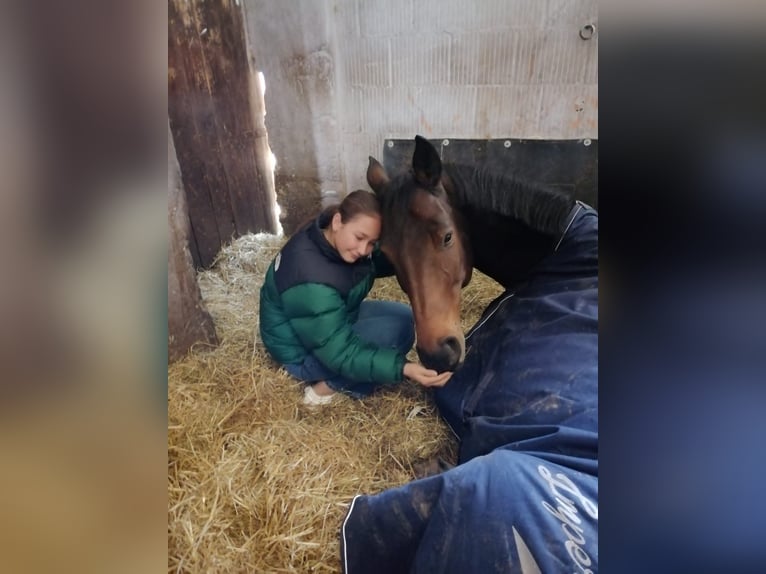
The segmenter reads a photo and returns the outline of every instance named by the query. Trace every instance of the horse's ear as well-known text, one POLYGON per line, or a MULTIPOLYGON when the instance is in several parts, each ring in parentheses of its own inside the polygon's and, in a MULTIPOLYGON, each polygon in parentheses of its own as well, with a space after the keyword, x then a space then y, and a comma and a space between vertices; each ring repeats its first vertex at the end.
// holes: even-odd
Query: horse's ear
POLYGON ((384 186, 388 183, 389 179, 385 170, 381 164, 376 159, 369 155, 369 163, 367 173, 367 180, 369 185, 376 193, 380 193, 384 186))
POLYGON ((442 164, 438 153, 434 147, 424 138, 417 134, 415 138, 416 146, 413 156, 412 165, 417 182, 424 187, 429 188, 435 187, 439 182, 442 170, 442 164))

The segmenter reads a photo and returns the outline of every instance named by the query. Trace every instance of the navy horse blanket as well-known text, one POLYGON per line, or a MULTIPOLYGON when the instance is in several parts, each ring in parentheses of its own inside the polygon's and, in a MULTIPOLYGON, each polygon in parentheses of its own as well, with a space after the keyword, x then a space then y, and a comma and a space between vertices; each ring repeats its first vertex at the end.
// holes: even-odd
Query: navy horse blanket
POLYGON ((537 267, 527 283, 496 298, 468 334, 465 364, 435 396, 441 414, 460 440, 459 464, 451 470, 370 496, 357 496, 350 506, 341 531, 341 561, 345 574, 438 573, 519 573, 598 572, 598 418, 597 414, 598 334, 598 215, 592 208, 578 202, 554 252, 537 267))

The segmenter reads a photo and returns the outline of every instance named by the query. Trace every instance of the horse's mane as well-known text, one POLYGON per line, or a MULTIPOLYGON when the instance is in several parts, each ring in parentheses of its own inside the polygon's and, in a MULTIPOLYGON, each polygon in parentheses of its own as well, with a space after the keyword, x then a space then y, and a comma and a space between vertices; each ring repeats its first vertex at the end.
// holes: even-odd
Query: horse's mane
POLYGON ((456 208, 468 207, 478 211, 490 211, 522 221, 531 228, 541 232, 554 235, 561 232, 566 218, 574 204, 574 199, 566 193, 551 186, 526 180, 507 174, 499 174, 486 169, 454 164, 444 164, 444 171, 454 184, 454 196, 450 199, 456 208))
MULTIPOLYGON (((500 174, 481 168, 455 164, 444 164, 443 170, 453 183, 454 192, 450 199, 451 203, 459 210, 467 208, 480 212, 486 211, 500 214, 519 220, 532 229, 550 235, 555 235, 563 231, 565 220, 574 204, 574 199, 564 192, 547 185, 525 180, 509 174, 500 174)), ((397 226, 398 218, 390 216, 407 211, 412 195, 418 187, 414 180, 413 172, 409 171, 394 177, 383 194, 378 194, 385 221, 394 230, 397 226)))

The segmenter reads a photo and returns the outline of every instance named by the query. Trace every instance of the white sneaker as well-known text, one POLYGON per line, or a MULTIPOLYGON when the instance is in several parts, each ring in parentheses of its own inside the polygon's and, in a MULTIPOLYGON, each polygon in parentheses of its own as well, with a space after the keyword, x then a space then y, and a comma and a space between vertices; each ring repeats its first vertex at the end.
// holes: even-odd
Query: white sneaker
POLYGON ((311 385, 307 385, 304 389, 304 395, 303 404, 314 406, 328 404, 332 402, 334 394, 328 395, 320 395, 316 393, 311 385))

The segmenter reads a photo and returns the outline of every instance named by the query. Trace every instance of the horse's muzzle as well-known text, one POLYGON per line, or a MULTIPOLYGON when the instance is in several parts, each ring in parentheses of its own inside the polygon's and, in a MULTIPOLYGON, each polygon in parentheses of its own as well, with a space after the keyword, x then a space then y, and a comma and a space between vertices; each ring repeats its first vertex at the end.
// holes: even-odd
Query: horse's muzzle
POLYGON ((455 371, 462 365, 464 357, 464 342, 453 336, 443 338, 439 341, 439 345, 435 351, 428 351, 421 347, 417 347, 418 356, 423 365, 440 373, 447 371, 455 371))

